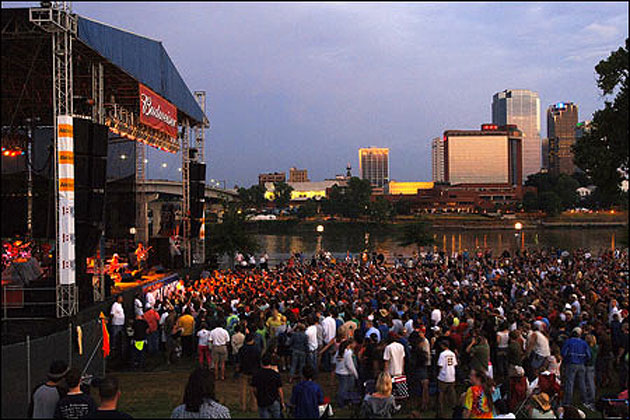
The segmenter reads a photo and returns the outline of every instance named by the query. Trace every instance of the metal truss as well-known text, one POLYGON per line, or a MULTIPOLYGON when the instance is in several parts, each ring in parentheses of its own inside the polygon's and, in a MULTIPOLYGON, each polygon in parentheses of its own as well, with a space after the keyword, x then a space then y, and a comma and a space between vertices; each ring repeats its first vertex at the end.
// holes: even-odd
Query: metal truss
MULTIPOLYGON (((52 7, 42 8, 29 8, 29 20, 33 23, 52 35, 53 79, 53 114, 55 138, 54 166, 55 170, 55 204, 58 212, 59 194, 59 178, 57 168, 58 150, 58 136, 57 117, 64 115, 73 116, 73 77, 72 54, 72 41, 77 33, 77 16, 72 14, 70 3, 66 2, 55 2, 52 7)), ((67 285, 59 284, 59 270, 57 270, 56 289, 56 313, 58 318, 75 315, 78 311, 78 291, 76 283, 67 285)), ((56 216, 56 237, 59 242, 59 220, 56 216)), ((59 263, 59 252, 57 248, 57 263, 59 263)))
MULTIPOLYGON (((203 124, 197 125, 195 128, 195 146, 198 151, 198 161, 205 162, 205 129, 209 127, 209 125, 205 116, 206 108, 206 91, 195 91, 194 93, 197 101, 203 112, 204 118, 203 124)), ((205 263, 205 205, 202 213, 200 234, 199 237, 195 238, 193 242, 194 246, 193 259, 195 263, 201 264, 205 263)))
POLYGON ((190 198, 190 158, 189 154, 190 150, 190 145, 191 129, 189 121, 185 119, 182 125, 181 140, 182 162, 182 239, 184 261, 184 265, 189 268, 192 264, 192 254, 190 233, 191 229, 190 198))

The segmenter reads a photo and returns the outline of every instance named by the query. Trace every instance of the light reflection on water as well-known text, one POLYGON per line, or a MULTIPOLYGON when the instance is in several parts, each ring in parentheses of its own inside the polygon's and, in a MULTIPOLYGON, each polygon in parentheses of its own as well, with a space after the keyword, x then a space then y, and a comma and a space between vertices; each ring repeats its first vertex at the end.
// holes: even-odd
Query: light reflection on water
MULTIPOLYGON (((553 247, 564 249, 587 248, 595 252, 615 246, 624 229, 596 229, 551 229, 525 230, 518 236, 511 230, 434 230, 435 245, 431 249, 448 252, 467 251, 490 248, 495 255, 507 250, 553 247)), ((299 252, 306 256, 312 255, 318 249, 318 234, 277 235, 254 235, 261 246, 261 251, 266 251, 273 262, 287 259, 292 253, 299 252)), ((359 231, 343 234, 335 234, 324 232, 321 237, 321 247, 339 257, 345 255, 347 250, 354 254, 363 250, 365 246, 364 232, 359 231)), ((390 233, 372 232, 369 241, 369 249, 384 254, 389 261, 397 254, 410 255, 418 248, 414 246, 401 247, 398 243, 398 239, 390 233)))

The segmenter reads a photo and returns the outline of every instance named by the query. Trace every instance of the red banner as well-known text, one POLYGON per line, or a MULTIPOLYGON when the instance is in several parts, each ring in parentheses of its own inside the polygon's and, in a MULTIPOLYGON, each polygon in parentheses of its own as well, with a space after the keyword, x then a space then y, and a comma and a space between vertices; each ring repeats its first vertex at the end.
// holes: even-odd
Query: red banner
POLYGON ((140 106, 140 122, 146 125, 161 131, 169 135, 173 138, 177 138, 177 108, 169 102, 142 84, 139 84, 140 106))

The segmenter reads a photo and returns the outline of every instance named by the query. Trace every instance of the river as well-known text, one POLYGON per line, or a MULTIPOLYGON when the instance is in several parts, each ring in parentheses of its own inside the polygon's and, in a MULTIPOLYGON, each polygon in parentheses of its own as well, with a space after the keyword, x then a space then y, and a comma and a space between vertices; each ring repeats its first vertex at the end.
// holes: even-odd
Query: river
MULTIPOLYGON (((430 248, 450 252, 490 248, 496 256, 504 250, 529 249, 552 247, 569 250, 579 248, 587 248, 595 252, 615 246, 626 228, 590 228, 586 229, 572 228, 549 228, 545 229, 527 229, 516 235, 514 230, 468 230, 436 229, 432 230, 436 244, 430 248)), ((320 247, 338 257, 344 256, 348 250, 353 254, 364 250, 366 241, 365 233, 361 228, 342 233, 323 232, 320 236, 316 233, 282 234, 258 234, 254 235, 261 247, 261 252, 266 251, 269 255, 272 264, 285 260, 293 253, 300 251, 306 256, 310 256, 320 247)), ((397 237, 390 232, 372 232, 367 239, 368 249, 384 254, 389 262, 396 254, 411 255, 417 248, 413 246, 403 247, 399 245, 397 237)))

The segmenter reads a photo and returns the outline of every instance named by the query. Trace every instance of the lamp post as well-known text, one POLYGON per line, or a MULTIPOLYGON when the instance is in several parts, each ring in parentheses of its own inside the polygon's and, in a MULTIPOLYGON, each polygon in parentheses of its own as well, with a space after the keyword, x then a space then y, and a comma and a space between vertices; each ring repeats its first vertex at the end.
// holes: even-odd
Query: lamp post
POLYGON ((521 231, 523 227, 522 223, 520 222, 516 222, 514 225, 515 232, 516 246, 517 251, 519 248, 519 242, 521 235, 521 231))
POLYGON ((320 224, 316 227, 317 237, 317 243, 316 254, 318 254, 321 252, 322 248, 322 235, 324 231, 324 226, 320 224))

